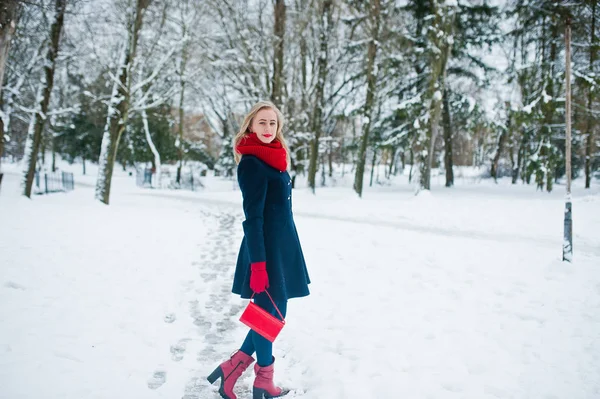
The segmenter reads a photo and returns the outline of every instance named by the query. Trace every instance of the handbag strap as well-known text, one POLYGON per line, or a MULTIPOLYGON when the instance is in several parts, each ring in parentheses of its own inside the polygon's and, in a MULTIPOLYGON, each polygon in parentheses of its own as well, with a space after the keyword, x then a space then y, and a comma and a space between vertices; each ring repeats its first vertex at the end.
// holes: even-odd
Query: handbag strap
MULTIPOLYGON (((268 292, 268 290, 265 290, 265 292, 268 296, 272 303, 275 309, 279 315, 283 323, 284 322, 285 324, 285 320, 283 316, 275 303, 271 296, 268 292)), ((254 291, 250 299, 253 299, 256 293, 254 291)))

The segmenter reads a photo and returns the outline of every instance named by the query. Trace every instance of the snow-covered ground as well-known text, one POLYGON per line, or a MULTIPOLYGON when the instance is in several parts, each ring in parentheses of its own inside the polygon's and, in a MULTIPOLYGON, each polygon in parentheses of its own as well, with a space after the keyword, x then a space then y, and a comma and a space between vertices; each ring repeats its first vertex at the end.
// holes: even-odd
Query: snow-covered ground
MULTIPOLYGON (((538 192, 531 186, 457 179, 457 186, 448 190, 436 184, 431 193, 417 195, 402 175, 390 185, 367 188, 362 199, 357 198, 347 184, 319 189, 315 197, 300 182, 293 196, 294 215, 313 283, 310 297, 289 301, 287 324, 275 345, 276 380, 293 390, 290 398, 390 399, 486 398, 597 399, 600 393, 600 189, 583 190, 579 179, 573 189, 574 263, 561 263, 564 185, 551 194, 538 192)), ((204 377, 239 346, 247 330, 238 320, 246 302, 230 293, 232 275, 242 233, 241 195, 232 182, 207 177, 204 190, 193 192, 142 189, 135 187, 135 178, 117 169, 113 182, 110 207, 93 200, 94 168, 88 166, 88 176, 80 176, 76 165, 76 189, 72 193, 37 196, 29 200, 19 195, 19 167, 3 164, 5 175, 0 194, 0 398, 103 398, 218 398, 217 386, 210 386, 204 377)), ((242 399, 247 398, 253 375, 249 370, 239 384, 242 399)))

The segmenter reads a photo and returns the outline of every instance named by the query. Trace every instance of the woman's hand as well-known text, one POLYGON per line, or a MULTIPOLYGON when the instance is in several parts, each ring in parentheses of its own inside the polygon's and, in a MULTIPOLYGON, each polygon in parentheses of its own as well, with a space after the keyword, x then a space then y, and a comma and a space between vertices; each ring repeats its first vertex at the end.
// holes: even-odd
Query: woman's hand
POLYGON ((268 276, 266 269, 266 262, 257 262, 251 264, 250 288, 256 293, 260 293, 264 291, 269 287, 269 283, 268 276))

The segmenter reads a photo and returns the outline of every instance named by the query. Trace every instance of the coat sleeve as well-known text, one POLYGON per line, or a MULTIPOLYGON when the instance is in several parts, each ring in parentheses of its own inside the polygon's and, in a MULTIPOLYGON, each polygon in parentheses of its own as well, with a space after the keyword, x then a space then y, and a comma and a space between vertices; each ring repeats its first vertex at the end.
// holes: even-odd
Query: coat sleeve
POLYGON ((238 167, 238 181, 243 197, 243 208, 246 220, 242 223, 250 258, 251 263, 266 262, 266 255, 263 228, 263 219, 265 203, 268 185, 268 180, 264 168, 260 161, 252 157, 244 157, 238 167))

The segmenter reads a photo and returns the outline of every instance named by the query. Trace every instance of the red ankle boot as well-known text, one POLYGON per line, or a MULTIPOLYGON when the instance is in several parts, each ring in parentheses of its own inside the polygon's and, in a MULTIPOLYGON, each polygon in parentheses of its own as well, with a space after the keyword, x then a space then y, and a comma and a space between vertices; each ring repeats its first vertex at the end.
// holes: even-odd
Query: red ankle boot
POLYGON ((290 392, 274 385, 273 381, 274 369, 274 357, 271 365, 265 367, 261 367, 257 364, 255 364, 254 369, 256 376, 253 386, 253 399, 264 399, 277 398, 285 395, 290 392))
POLYGON ((219 390, 221 397, 225 399, 237 399, 233 389, 238 379, 249 366, 254 362, 254 358, 241 351, 237 351, 230 358, 219 365, 206 379, 212 384, 219 378, 221 378, 221 384, 219 390))

